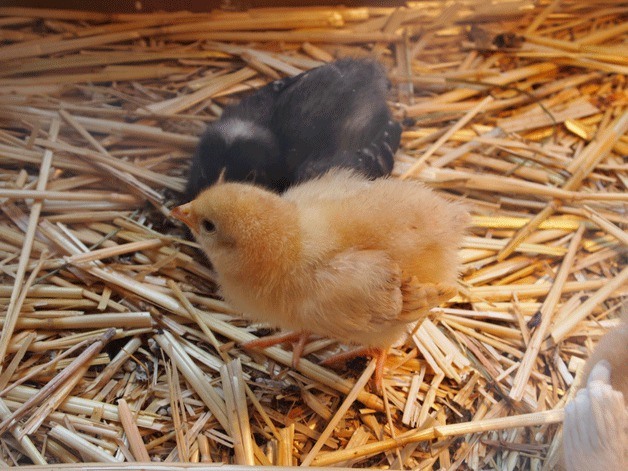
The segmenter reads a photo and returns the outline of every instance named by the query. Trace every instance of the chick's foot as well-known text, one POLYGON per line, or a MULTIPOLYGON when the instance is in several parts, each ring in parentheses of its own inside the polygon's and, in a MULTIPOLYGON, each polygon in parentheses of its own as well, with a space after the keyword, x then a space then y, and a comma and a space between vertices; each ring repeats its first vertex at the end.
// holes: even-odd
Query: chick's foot
POLYGON ((251 349, 262 350, 266 348, 288 342, 292 343, 293 349, 292 366, 295 370, 298 367, 299 361, 302 356, 304 348, 310 335, 305 332, 289 332, 287 333, 282 333, 243 343, 242 347, 246 349, 251 349))
POLYGON ((369 356, 376 359, 376 368, 374 374, 374 384, 376 393, 381 395, 383 390, 383 378, 384 368, 388 354, 387 349, 372 347, 362 347, 345 352, 332 355, 319 363, 324 366, 330 366, 340 364, 357 357, 364 356, 369 356))

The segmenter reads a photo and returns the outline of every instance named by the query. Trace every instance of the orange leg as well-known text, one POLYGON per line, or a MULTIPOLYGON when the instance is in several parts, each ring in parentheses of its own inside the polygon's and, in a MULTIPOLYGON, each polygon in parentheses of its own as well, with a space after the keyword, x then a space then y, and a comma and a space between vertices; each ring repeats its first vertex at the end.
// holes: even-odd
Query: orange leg
POLYGON ((376 360, 376 368, 374 374, 375 390, 380 396, 383 392, 383 382, 384 368, 388 354, 387 349, 374 349, 375 351, 373 355, 376 360))
POLYGON ((369 347, 360 347, 355 349, 332 355, 320 362, 321 365, 330 366, 339 364, 360 356, 371 356, 373 353, 373 349, 369 347))
POLYGON ((243 343, 242 347, 246 349, 263 349, 287 342, 293 343, 293 350, 292 367, 296 369, 297 368, 305 346, 309 337, 309 334, 304 332, 290 332, 286 333, 282 333, 243 343))
POLYGON ((360 356, 369 356, 376 359, 376 367, 374 375, 374 385, 377 393, 381 395, 383 387, 383 378, 384 368, 387 357, 387 349, 371 347, 361 347, 356 349, 349 351, 333 355, 320 362, 321 365, 325 365, 327 366, 345 362, 353 358, 360 356))
POLYGON ((292 342, 298 340, 302 334, 298 332, 290 332, 286 333, 281 333, 256 339, 251 341, 245 342, 241 345, 246 349, 263 349, 280 344, 287 342, 292 342))
POLYGON ((310 335, 306 333, 301 333, 298 338, 296 342, 293 342, 293 348, 292 365, 293 369, 297 369, 301 357, 302 357, 305 346, 310 335))

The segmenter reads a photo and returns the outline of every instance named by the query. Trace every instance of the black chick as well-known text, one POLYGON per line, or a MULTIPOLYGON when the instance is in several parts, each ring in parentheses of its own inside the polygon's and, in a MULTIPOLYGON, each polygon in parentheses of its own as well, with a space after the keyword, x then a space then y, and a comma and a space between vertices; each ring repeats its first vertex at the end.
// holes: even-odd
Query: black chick
POLYGON ((343 59, 267 85, 235 105, 225 109, 220 119, 210 125, 201 139, 193 159, 186 195, 190 200, 217 180, 224 169, 224 180, 239 181, 251 181, 281 192, 294 183, 320 175, 335 167, 351 168, 371 178, 387 175, 392 170, 394 154, 399 146, 401 127, 392 117, 386 103, 387 80, 383 69, 377 62, 355 59, 343 59))

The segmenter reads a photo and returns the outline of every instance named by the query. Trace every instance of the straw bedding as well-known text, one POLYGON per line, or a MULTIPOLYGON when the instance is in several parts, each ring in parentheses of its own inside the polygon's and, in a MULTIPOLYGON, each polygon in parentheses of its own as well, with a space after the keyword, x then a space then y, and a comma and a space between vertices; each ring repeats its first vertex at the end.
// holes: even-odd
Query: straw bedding
POLYGON ((627 185, 626 40, 626 6, 620 2, 558 1, 465 2, 418 2, 403 8, 304 8, 118 15, 73 11, 0 8, 0 303, 3 311, 0 341, 0 465, 5 466, 56 465, 60 467, 139 469, 132 462, 191 463, 345 466, 433 469, 552 469, 556 462, 562 412, 582 365, 600 336, 619 322, 628 273, 625 262, 627 185), (184 188, 187 166, 200 131, 229 103, 268 82, 347 55, 376 57, 386 65, 392 85, 390 100, 395 115, 405 123, 394 172, 395 178, 414 178, 470 202, 474 220, 461 252, 464 266, 459 295, 433 313, 388 359, 383 398, 369 392, 373 363, 357 362, 337 371, 318 366, 316 361, 338 346, 324 339, 309 344, 298 370, 292 370, 290 349, 274 347, 262 352, 244 351, 239 344, 263 334, 262 326, 249 325, 216 296, 212 270, 182 230, 166 216, 184 188))

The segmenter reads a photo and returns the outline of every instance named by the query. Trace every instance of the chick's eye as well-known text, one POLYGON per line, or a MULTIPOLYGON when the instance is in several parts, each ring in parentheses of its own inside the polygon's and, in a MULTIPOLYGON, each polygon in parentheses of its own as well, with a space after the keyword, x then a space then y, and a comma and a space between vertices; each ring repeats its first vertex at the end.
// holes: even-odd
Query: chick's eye
POLYGON ((203 221, 202 219, 201 225, 204 231, 208 232, 212 232, 215 230, 215 226, 213 222, 209 220, 205 219, 203 221))

